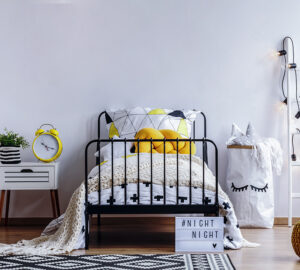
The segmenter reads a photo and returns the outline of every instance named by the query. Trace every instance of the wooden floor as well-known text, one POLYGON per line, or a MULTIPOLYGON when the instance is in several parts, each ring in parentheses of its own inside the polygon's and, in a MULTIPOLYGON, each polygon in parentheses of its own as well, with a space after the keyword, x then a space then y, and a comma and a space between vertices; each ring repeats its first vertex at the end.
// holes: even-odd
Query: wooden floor
MULTIPOLYGON (((153 222, 135 222, 133 218, 132 222, 127 222, 124 224, 117 222, 113 224, 103 224, 99 233, 96 225, 93 225, 91 235, 91 246, 88 251, 82 250, 75 251, 71 254, 115 254, 170 253, 174 253, 174 225, 169 222, 162 223, 158 223, 154 220, 153 222)), ((273 229, 242 229, 243 234, 247 240, 260 243, 262 245, 257 248, 246 248, 239 250, 226 251, 230 256, 236 268, 245 270, 252 269, 261 269, 265 270, 272 269, 300 269, 300 262, 294 253, 290 243, 291 229, 285 226, 277 226, 273 229)), ((42 230, 43 226, 10 226, 6 227, 0 226, 0 243, 13 243, 21 239, 30 239, 39 236, 42 230)))

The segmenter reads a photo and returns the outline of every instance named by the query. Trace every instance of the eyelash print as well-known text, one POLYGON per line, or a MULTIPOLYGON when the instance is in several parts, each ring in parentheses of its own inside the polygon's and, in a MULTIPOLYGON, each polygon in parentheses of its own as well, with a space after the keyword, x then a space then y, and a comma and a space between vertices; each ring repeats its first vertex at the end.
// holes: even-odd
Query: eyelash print
POLYGON ((238 192, 242 191, 247 190, 248 186, 249 185, 242 186, 244 187, 241 187, 237 188, 239 187, 234 187, 236 186, 232 183, 231 187, 233 192, 238 192))
POLYGON ((266 184, 263 188, 259 188, 252 185, 250 185, 252 190, 256 191, 257 192, 261 192, 259 191, 263 192, 267 192, 266 191, 268 188, 268 184, 266 184))

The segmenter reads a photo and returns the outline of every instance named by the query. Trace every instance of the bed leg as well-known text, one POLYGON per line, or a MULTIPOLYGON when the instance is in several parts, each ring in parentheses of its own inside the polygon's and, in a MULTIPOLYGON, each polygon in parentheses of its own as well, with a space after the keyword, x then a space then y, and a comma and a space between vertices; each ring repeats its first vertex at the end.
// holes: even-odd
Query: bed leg
POLYGON ((89 213, 88 215, 87 210, 85 210, 85 249, 87 250, 89 247, 89 213))
POLYGON ((100 225, 100 214, 98 214, 97 217, 97 222, 99 228, 100 225))

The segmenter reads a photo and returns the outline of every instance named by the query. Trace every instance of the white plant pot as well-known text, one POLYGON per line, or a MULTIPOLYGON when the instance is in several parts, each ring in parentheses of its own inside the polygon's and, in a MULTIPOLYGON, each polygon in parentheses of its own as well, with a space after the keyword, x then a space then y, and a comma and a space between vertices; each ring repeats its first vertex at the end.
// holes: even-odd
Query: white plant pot
POLYGON ((20 147, 8 146, 0 146, 0 160, 2 164, 17 164, 21 162, 20 149, 20 147))

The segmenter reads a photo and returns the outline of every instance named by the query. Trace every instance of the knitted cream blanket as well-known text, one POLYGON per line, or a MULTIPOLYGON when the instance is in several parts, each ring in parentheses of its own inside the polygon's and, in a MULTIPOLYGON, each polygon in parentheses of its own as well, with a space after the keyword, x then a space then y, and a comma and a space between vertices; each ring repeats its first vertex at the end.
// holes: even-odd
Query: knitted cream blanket
MULTIPOLYGON (((58 230, 54 234, 47 236, 41 236, 31 240, 22 240, 15 244, 0 244, 0 254, 5 255, 11 254, 38 255, 47 255, 60 254, 72 251, 77 241, 82 228, 82 216, 84 209, 84 203, 85 193, 84 182, 75 191, 71 198, 62 223, 58 230)), ((177 162, 176 155, 168 154, 165 161, 166 167, 166 185, 176 185, 177 175, 177 162)), ((184 186, 188 186, 190 181, 189 170, 189 155, 179 155, 179 185, 184 186)), ((158 184, 163 184, 163 180, 164 164, 163 155, 159 154, 153 154, 153 183, 158 184)), ((150 154, 140 154, 140 182, 150 182, 151 171, 150 154)), ((194 186, 202 187, 202 161, 199 157, 192 156, 192 182, 194 186)), ((137 183, 137 155, 127 156, 127 183, 137 183)), ((124 181, 124 158, 118 158, 114 160, 114 185, 121 185, 124 181)), ((111 163, 109 161, 101 165, 101 189, 111 188, 111 163)), ((205 188, 210 190, 215 191, 215 177, 205 164, 205 188)), ((98 168, 90 173, 88 193, 90 193, 98 190, 98 168)), ((219 194, 227 198, 226 195, 219 186, 219 194)))

